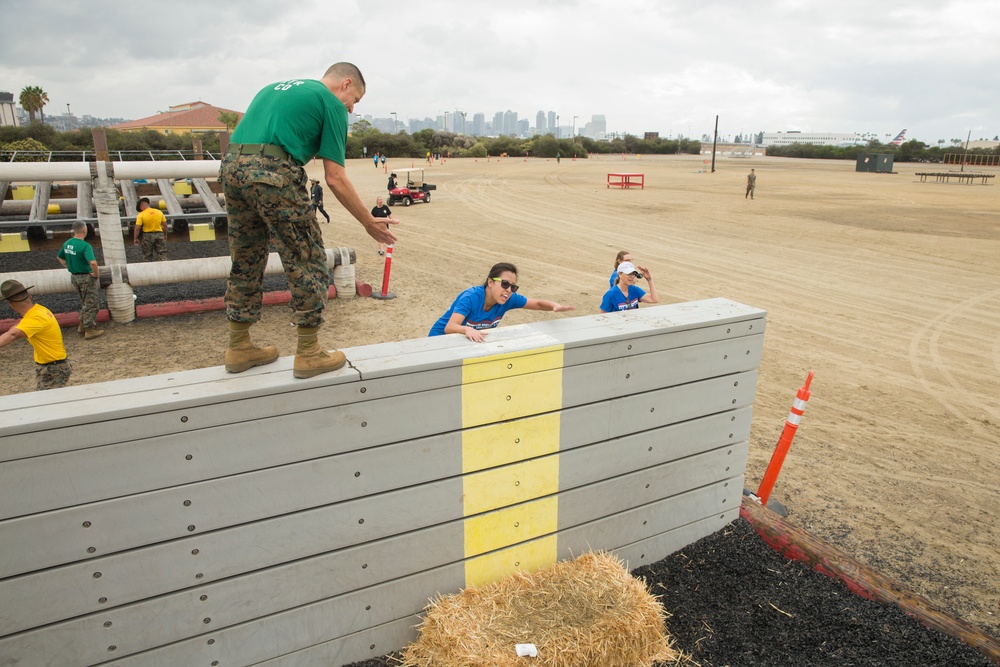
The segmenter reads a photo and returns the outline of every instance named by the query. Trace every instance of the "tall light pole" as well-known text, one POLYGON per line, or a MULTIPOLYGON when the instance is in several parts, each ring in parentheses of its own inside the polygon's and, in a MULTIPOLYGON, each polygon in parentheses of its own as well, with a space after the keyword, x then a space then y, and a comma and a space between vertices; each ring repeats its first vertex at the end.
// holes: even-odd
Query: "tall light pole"
MULTIPOLYGON (((167 112, 169 116, 170 125, 170 129, 169 133, 172 134, 173 132, 172 111, 172 107, 168 107, 168 111, 167 112)), ((162 111, 158 111, 159 114, 165 113, 162 111)))
POLYGON ((572 136, 571 138, 575 140, 575 135, 576 137, 575 130, 575 124, 578 117, 579 116, 574 115, 573 118, 573 125, 572 136))
POLYGON ((561 138, 561 132, 559 122, 560 117, 561 116, 557 115, 556 120, 557 120, 556 125, 556 137, 557 139, 561 138))
POLYGON ((67 103, 67 128, 68 130, 72 130, 72 119, 70 107, 70 103, 67 103))
POLYGON ((462 111, 458 111, 457 113, 461 114, 461 115, 463 119, 461 135, 465 135, 466 131, 466 112, 462 111))
POLYGON ((397 112, 390 112, 394 119, 393 131, 394 135, 398 130, 398 123, 397 112))

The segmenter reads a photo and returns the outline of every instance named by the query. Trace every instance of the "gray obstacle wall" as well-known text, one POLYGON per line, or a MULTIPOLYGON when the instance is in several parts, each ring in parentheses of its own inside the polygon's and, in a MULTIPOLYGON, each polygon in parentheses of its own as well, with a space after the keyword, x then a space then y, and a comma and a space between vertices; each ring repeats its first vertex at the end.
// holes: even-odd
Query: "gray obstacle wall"
POLYGON ((482 345, 454 335, 347 349, 350 365, 341 371, 308 380, 292 379, 290 358, 234 376, 219 367, 4 397, 0 417, 0 665, 339 666, 396 650, 416 637, 417 615, 433 596, 496 579, 518 569, 534 569, 591 549, 613 550, 633 568, 651 563, 722 527, 738 517, 765 312, 721 298, 612 314, 561 319, 495 329, 482 345))

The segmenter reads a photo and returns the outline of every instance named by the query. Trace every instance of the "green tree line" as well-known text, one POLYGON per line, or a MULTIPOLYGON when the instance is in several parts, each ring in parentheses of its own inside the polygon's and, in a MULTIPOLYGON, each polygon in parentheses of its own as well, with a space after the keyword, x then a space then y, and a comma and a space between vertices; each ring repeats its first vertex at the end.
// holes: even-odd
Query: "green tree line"
MULTIPOLYGON (((892 154, 894 162, 920 162, 941 163, 945 153, 965 153, 964 146, 958 145, 946 148, 942 146, 932 146, 917 140, 910 140, 899 145, 885 144, 874 140, 863 146, 849 146, 845 147, 804 144, 794 144, 786 146, 768 146, 765 153, 769 156, 825 159, 837 159, 856 160, 858 155, 867 153, 892 154)), ((969 155, 1000 155, 1000 146, 993 149, 969 149, 969 155)))
MULTIPOLYGON (((552 135, 536 135, 528 139, 506 136, 486 138, 425 129, 411 135, 407 133, 388 134, 375 129, 366 120, 353 124, 347 143, 347 158, 360 158, 379 153, 391 158, 425 158, 428 153, 452 157, 523 156, 553 158, 557 156, 586 158, 590 153, 611 154, 700 154, 701 142, 687 140, 643 139, 629 135, 606 141, 597 141, 584 137, 557 139, 552 135)), ((62 132, 40 122, 34 122, 22 127, 0 127, 0 151, 94 151, 92 132, 87 128, 62 132)), ((219 150, 219 133, 179 134, 165 134, 151 130, 125 132, 105 129, 109 151, 191 151, 194 139, 202 139, 203 150, 215 153, 219 150)))

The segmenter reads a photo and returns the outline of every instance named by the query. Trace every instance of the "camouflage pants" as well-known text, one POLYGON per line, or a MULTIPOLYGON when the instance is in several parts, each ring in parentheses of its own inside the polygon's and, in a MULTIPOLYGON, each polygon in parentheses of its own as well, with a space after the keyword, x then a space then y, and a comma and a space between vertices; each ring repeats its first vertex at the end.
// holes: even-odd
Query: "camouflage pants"
POLYGON ((290 161, 265 156, 228 154, 223 159, 220 174, 228 212, 228 232, 232 263, 225 299, 228 320, 236 322, 255 322, 259 320, 262 302, 262 282, 270 242, 280 257, 291 293, 291 306, 294 311, 293 324, 305 327, 317 327, 323 322, 322 312, 326 304, 330 280, 321 233, 307 193, 307 178, 303 168, 290 161))
POLYGON ((145 261, 163 261, 167 260, 165 234, 161 232, 148 233, 143 232, 140 242, 140 245, 143 255, 145 261))
POLYGON ((81 301, 80 320, 86 329, 96 328, 96 319, 99 307, 98 280, 93 277, 92 274, 75 274, 71 276, 71 281, 76 290, 81 301))
POLYGON ((65 386, 68 382, 71 372, 71 366, 68 360, 47 364, 36 364, 36 390, 41 391, 65 386))

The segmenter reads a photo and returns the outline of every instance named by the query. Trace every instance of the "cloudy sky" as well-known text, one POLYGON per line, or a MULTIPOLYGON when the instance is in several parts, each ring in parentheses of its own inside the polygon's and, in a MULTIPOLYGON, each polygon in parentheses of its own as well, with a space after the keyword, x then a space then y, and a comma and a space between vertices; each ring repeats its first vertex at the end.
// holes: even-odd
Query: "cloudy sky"
POLYGON ((711 132, 717 114, 721 136, 761 131, 852 132, 892 135, 906 127, 908 136, 933 144, 939 139, 992 137, 1000 132, 1000 2, 993 0, 842 0, 833 3, 808 0, 631 0, 495 0, 488 2, 453 0, 380 1, 368 0, 302 0, 296 4, 266 0, 172 0, 168 2, 88 0, 1 0, 0 89, 18 94, 25 85, 39 85, 49 94, 48 114, 63 114, 68 103, 74 115, 135 118, 150 116, 172 104, 201 100, 225 108, 244 110, 254 94, 269 82, 296 77, 319 78, 330 63, 347 59, 362 68, 369 92, 354 110, 377 117, 422 118, 462 111, 487 115, 510 109, 533 122, 539 109, 556 111, 565 127, 575 115, 578 130, 595 114, 605 114, 609 131, 695 136, 711 132))

